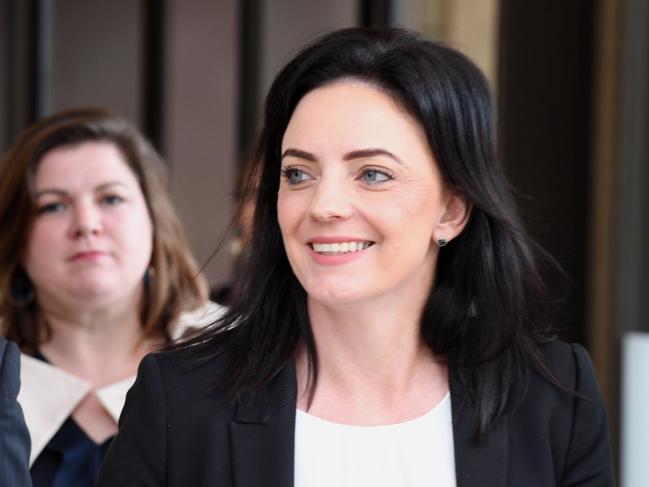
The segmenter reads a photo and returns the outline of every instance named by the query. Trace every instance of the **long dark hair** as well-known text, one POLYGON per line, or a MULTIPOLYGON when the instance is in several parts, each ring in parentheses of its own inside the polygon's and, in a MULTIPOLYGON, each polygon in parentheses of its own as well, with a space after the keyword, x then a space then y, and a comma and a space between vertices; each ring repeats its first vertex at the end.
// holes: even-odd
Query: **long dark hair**
POLYGON ((195 360, 204 361, 222 355, 224 367, 216 381, 234 402, 261 390, 292 358, 298 341, 305 343, 311 366, 311 386, 316 386, 318 368, 317 353, 307 313, 305 294, 289 266, 279 230, 276 207, 280 173, 282 138, 297 103, 310 91, 343 78, 364 81, 388 93, 420 123, 447 185, 461 191, 472 205, 471 217, 462 234, 440 250, 435 282, 421 317, 421 334, 433 353, 446 357, 455 385, 460 385, 463 401, 474 405, 477 436, 483 436, 517 401, 532 364, 545 371, 534 343, 540 333, 538 317, 543 294, 543 283, 536 265, 535 248, 525 233, 495 151, 493 114, 488 84, 480 70, 462 54, 453 49, 402 30, 374 30, 355 28, 342 30, 325 35, 298 53, 278 74, 267 96, 258 156, 258 188, 252 240, 243 261, 230 312, 199 340, 203 345, 184 348, 195 360))

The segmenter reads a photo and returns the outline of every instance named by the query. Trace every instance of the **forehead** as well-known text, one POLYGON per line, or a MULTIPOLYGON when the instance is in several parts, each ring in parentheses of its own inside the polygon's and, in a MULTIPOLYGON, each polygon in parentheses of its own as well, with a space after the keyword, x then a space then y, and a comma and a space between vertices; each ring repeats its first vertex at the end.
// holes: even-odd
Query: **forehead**
POLYGON ((296 106, 283 137, 283 145, 334 137, 336 142, 346 145, 368 146, 391 144, 406 145, 414 143, 427 145, 425 134, 419 122, 392 96, 377 86, 358 80, 340 80, 316 89, 306 94, 296 106))
POLYGON ((109 182, 120 182, 124 184, 138 184, 134 173, 128 165, 123 155, 116 145, 110 142, 98 141, 100 142, 84 142, 79 144, 59 146, 45 153, 38 163, 34 176, 34 188, 38 190, 49 187, 81 189, 88 187, 94 187, 109 182))

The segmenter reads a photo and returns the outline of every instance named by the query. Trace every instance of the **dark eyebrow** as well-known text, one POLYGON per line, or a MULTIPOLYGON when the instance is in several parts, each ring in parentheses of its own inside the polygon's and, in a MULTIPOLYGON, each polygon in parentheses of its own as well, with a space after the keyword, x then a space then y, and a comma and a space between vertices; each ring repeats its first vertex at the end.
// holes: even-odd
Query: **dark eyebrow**
POLYGON ((343 160, 348 161, 353 159, 364 158, 368 158, 380 156, 384 156, 393 159, 396 163, 402 164, 402 162, 397 156, 390 152, 386 150, 378 148, 372 149, 364 149, 352 151, 344 155, 343 160))
MULTIPOLYGON (((344 155, 343 160, 348 161, 353 159, 377 157, 382 156, 388 157, 392 159, 396 162, 402 164, 402 161, 394 154, 384 149, 374 148, 376 149, 363 149, 352 151, 344 155)), ((282 155, 282 159, 287 156, 291 156, 310 161, 317 162, 316 156, 311 153, 302 150, 289 148, 285 150, 282 155)))
POLYGON ((306 151, 295 149, 290 148, 285 150, 281 157, 283 159, 288 156, 290 156, 306 160, 313 162, 317 162, 317 158, 312 154, 306 151))

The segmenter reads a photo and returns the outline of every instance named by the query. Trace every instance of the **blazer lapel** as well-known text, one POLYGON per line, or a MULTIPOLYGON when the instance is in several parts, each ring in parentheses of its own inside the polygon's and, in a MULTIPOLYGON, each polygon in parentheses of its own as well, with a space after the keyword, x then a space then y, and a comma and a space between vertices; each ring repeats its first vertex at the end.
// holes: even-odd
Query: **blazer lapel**
POLYGON ((487 438, 478 444, 472 441, 475 428, 474 422, 465 419, 471 416, 470 404, 461 411, 460 407, 462 400, 461 393, 455 392, 451 383, 452 404, 456 477, 457 487, 507 486, 507 480, 509 439, 507 418, 502 419, 490 433, 487 438))
POLYGON ((286 366, 270 385, 265 395, 250 403, 240 405, 236 411, 234 420, 230 424, 230 436, 234 483, 236 487, 257 487, 261 485, 268 487, 293 487, 294 467, 294 444, 296 389, 295 364, 291 359, 286 366))

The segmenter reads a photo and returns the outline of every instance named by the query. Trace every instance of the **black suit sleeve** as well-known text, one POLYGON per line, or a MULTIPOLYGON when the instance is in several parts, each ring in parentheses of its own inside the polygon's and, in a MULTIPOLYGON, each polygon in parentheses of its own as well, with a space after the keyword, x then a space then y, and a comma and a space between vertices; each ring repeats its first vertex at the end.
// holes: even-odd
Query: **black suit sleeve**
POLYGON ((144 486, 163 486, 167 484, 166 477, 167 421, 166 414, 167 408, 165 392, 156 354, 149 354, 140 364, 136 381, 128 393, 125 405, 119 420, 119 431, 110 446, 103 463, 97 487, 144 486))
POLYGON ((20 353, 17 346, 13 343, 8 343, 0 337, 0 485, 20 487, 32 485, 29 470, 30 438, 21 409, 17 401, 17 397, 20 386, 20 353))
POLYGON ((586 398, 576 398, 574 404, 572 428, 568 455, 561 482, 561 487, 610 487, 614 485, 611 457, 608 435, 608 426, 607 417, 602 397, 597 384, 594 368, 586 350, 579 345, 573 343, 572 347, 576 367, 575 390, 586 398))

